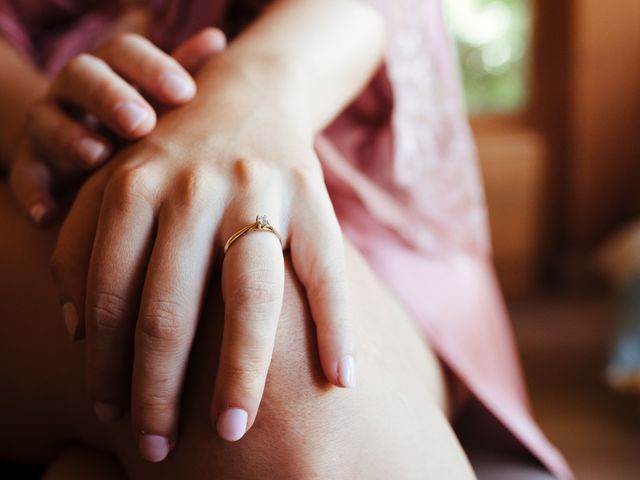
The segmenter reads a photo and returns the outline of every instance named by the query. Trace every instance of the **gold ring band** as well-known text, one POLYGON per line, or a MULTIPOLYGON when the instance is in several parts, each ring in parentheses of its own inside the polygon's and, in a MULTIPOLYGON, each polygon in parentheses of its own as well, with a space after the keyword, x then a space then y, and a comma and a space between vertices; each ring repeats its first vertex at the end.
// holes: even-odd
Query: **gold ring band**
POLYGON ((280 235, 277 231, 269 222, 266 215, 258 215, 254 223, 248 225, 239 230, 230 237, 227 241, 224 247, 223 253, 226 254, 228 250, 232 245, 238 239, 245 234, 252 231, 265 231, 275 234, 282 247, 282 240, 280 235))

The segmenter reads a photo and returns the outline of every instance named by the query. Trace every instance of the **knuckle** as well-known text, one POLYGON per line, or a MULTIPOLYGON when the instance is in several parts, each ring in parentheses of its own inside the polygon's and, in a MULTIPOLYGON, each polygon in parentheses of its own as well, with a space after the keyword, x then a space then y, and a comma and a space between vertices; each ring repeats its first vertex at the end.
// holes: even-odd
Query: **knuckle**
POLYGON ((61 81, 66 80, 70 77, 74 77, 81 74, 96 61, 96 57, 90 54, 86 53, 80 53, 74 57, 68 62, 62 68, 58 77, 61 81))
POLYGON ((296 165, 290 169, 290 173, 292 182, 296 190, 303 192, 310 192, 318 189, 318 185, 323 184, 322 173, 321 168, 310 165, 296 165))
POLYGON ((268 278, 273 275, 269 272, 257 270, 255 271, 241 275, 233 285, 230 292, 230 303, 245 311, 261 311, 269 309, 279 302, 281 296, 277 284, 268 278))
POLYGON ((96 55, 105 58, 109 58, 121 55, 133 48, 136 48, 139 44, 145 40, 141 35, 130 32, 124 32, 113 36, 104 42, 96 51, 96 55))
POLYGON ((111 293, 103 292, 99 292, 94 295, 89 309, 90 317, 90 322, 95 329, 112 331, 118 329, 128 312, 127 303, 122 297, 111 293))
POLYGON ((229 384, 238 385, 243 385, 252 390, 260 386, 266 374, 264 370, 257 362, 242 361, 240 362, 226 363, 221 369, 221 373, 229 384))
MULTIPOLYGON (((105 68, 106 63, 94 55, 87 53, 80 53, 63 66, 60 72, 55 78, 53 86, 53 91, 59 93, 63 97, 67 97, 70 89, 83 82, 89 72, 105 68)), ((104 81, 98 80, 93 82, 88 90, 89 97, 95 100, 96 92, 104 93, 104 87, 109 84, 104 81)))
POLYGON ((153 300, 148 302, 143 311, 140 321, 139 328, 140 334, 153 343, 163 342, 164 343, 179 343, 186 338, 188 331, 186 324, 183 320, 182 310, 179 304, 173 301, 161 300, 153 300))
POLYGON ((152 393, 147 393, 139 399, 137 403, 137 407, 139 415, 144 418, 150 420, 169 417, 174 413, 175 407, 175 402, 171 395, 167 394, 152 393))
POLYGON ((208 201, 211 195, 211 186, 213 182, 207 170, 203 167, 195 167, 184 172, 178 176, 176 183, 176 190, 174 198, 175 202, 183 209, 187 210, 198 209, 208 206, 208 201))
POLYGON ((345 289, 347 284, 347 268, 343 256, 338 253, 330 257, 318 259, 311 264, 310 278, 314 279, 315 287, 313 290, 317 294, 322 294, 328 290, 335 292, 340 291, 345 289))
POLYGON ((81 53, 68 62, 62 69, 54 81, 53 91, 63 98, 71 96, 70 90, 83 86, 82 102, 89 104, 84 106, 91 109, 93 113, 98 112, 108 113, 113 100, 116 96, 114 90, 113 78, 110 74, 112 70, 108 63, 99 57, 88 53, 81 53))
MULTIPOLYGON (((118 84, 114 84, 110 75, 101 75, 95 79, 92 85, 87 92, 87 97, 90 108, 96 111, 100 115, 107 119, 111 118, 114 106, 117 104, 117 100, 121 98, 120 90, 121 88, 118 84)), ((106 67, 105 72, 109 69, 104 62, 98 60, 106 67)))
POLYGON ((237 184, 241 187, 247 187, 255 184, 260 176, 261 172, 261 165, 258 161, 244 157, 239 157, 232 162, 232 174, 237 184))
POLYGON ((158 61, 158 53, 162 56, 165 61, 172 59, 163 52, 145 37, 135 33, 126 32, 118 35, 108 41, 108 45, 105 48, 105 56, 111 58, 121 56, 125 53, 135 53, 131 58, 131 65, 134 71, 145 72, 152 76, 162 72, 164 64, 158 61))
POLYGON ((144 40, 142 36, 138 34, 130 32, 125 32, 119 34, 115 36, 111 39, 111 46, 119 50, 121 49, 124 50, 134 47, 139 44, 144 40))
POLYGON ((146 202, 151 198, 155 185, 154 176, 150 168, 144 162, 142 164, 120 170, 114 174, 109 186, 109 194, 115 196, 116 201, 126 207, 131 203, 143 200, 146 202))
POLYGON ((113 71, 107 62, 103 59, 97 56, 86 53, 81 53, 65 65, 62 70, 60 75, 56 78, 56 86, 57 90, 69 90, 69 88, 77 88, 78 84, 86 88, 86 94, 82 96, 89 104, 90 108, 100 112, 106 113, 116 97, 115 90, 116 87, 113 81, 113 71))

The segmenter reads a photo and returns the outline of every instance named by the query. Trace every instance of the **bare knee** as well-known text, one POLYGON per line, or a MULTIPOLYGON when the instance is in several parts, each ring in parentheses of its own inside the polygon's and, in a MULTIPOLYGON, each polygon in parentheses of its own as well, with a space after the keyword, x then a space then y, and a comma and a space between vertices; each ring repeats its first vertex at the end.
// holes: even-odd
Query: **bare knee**
MULTIPOLYGON (((63 406, 53 411, 61 412, 59 424, 73 419, 77 426, 72 429, 83 440, 100 448, 111 448, 116 452, 132 478, 297 478, 411 478, 417 476, 405 471, 408 467, 423 472, 436 468, 428 462, 451 457, 454 465, 465 462, 442 412, 442 383, 435 356, 421 341, 406 315, 352 251, 348 256, 353 313, 356 331, 358 384, 355 389, 348 390, 332 387, 324 378, 319 365, 314 328, 305 299, 305 294, 288 263, 285 302, 263 400, 254 426, 239 443, 227 443, 218 438, 209 421, 209 411, 218 358, 222 315, 219 285, 214 282, 191 360, 183 398, 180 431, 176 447, 167 460, 157 465, 145 464, 139 457, 130 426, 124 419, 106 436, 82 401, 80 348, 55 349, 46 345, 63 345, 64 335, 62 324, 40 337, 43 343, 39 360, 47 347, 47 359, 58 366, 50 371, 39 367, 33 378, 60 378, 59 389, 53 392, 63 406), (79 399, 74 403, 65 401, 71 397, 79 399), (61 336, 51 343, 53 334, 61 336)), ((46 266, 49 248, 39 248, 43 259, 35 259, 26 267, 18 262, 3 264, 6 272, 27 272, 24 279, 47 278, 46 266)), ((51 315, 36 311, 20 312, 24 318, 50 319, 51 315)), ((31 305, 49 310, 57 306, 49 284, 50 301, 31 305)), ((8 338, 29 338, 25 333, 5 329, 8 338)), ((16 259, 29 258, 26 251, 12 254, 16 259)), ((9 245, 19 247, 27 242, 11 241, 9 245)), ((15 217, 15 226, 20 227, 22 221, 15 217)), ((432 478, 455 478, 451 474, 432 478)), ((23 395, 37 400, 39 395, 23 395)))
POLYGON ((120 453, 132 477, 176 478, 188 474, 189 478, 266 478, 315 478, 314 470, 329 464, 340 446, 336 441, 348 429, 350 410, 354 401, 352 392, 332 386, 325 380, 319 363, 313 323, 309 313, 304 291, 297 281, 288 262, 284 302, 271 364, 262 401, 254 425, 240 441, 231 443, 221 440, 209 423, 208 416, 220 345, 222 313, 217 285, 213 285, 211 291, 212 300, 205 310, 195 346, 185 389, 178 442, 170 456, 159 465, 144 464, 128 448, 122 449, 120 453))
POLYGON ((433 444, 450 445, 452 458, 465 470, 465 461, 441 408, 441 402, 429 387, 428 376, 438 377, 433 358, 409 327, 399 327, 396 319, 387 319, 388 327, 383 324, 385 316, 404 314, 396 307, 384 305, 383 292, 371 292, 368 280, 362 279, 355 289, 365 288, 383 303, 369 310, 361 309, 358 294, 354 294, 357 337, 361 345, 358 351, 358 386, 352 390, 333 387, 325 380, 319 363, 314 328, 303 290, 288 264, 284 305, 262 403, 253 427, 239 442, 228 443, 218 438, 208 421, 208 410, 218 354, 217 345, 211 338, 219 338, 219 322, 210 322, 199 335, 186 390, 178 444, 168 459, 159 465, 144 464, 136 458, 124 458, 132 477, 174 478, 181 476, 192 478, 289 478, 302 479, 325 478, 415 478, 416 473, 434 463, 433 444), (398 371, 411 363, 416 363, 413 371, 398 371), (399 344, 389 337, 392 333, 399 337, 399 344), (402 359, 403 351, 411 357, 402 359))

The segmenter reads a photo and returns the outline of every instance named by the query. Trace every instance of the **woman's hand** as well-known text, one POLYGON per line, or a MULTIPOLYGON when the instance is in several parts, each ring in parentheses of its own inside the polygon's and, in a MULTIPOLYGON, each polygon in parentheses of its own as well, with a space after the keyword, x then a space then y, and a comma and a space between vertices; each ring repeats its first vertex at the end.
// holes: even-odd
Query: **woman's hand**
POLYGON ((182 44, 174 53, 173 58, 160 50, 145 38, 135 34, 118 35, 104 44, 92 54, 81 54, 69 62, 52 81, 45 97, 34 103, 29 112, 23 139, 11 167, 11 185, 21 205, 36 224, 45 224, 53 219, 57 205, 54 196, 57 185, 98 168, 113 153, 115 139, 134 140, 149 134, 155 126, 157 119, 156 112, 143 94, 169 107, 181 106, 194 98, 197 88, 189 72, 195 72, 207 60, 225 48, 225 37, 221 31, 211 28, 202 31, 182 44))
POLYGON ((254 424, 268 370, 283 298, 284 276, 283 249, 289 249, 297 275, 305 287, 316 326, 321 365, 329 383, 349 388, 355 384, 353 349, 346 295, 343 240, 313 147, 313 130, 295 95, 297 85, 280 81, 297 75, 282 75, 281 65, 235 62, 225 53, 209 63, 216 65, 212 83, 193 102, 164 116, 151 134, 125 150, 84 184, 61 230, 53 258, 53 269, 60 291, 66 323, 73 337, 80 338, 86 326, 88 384, 98 418, 108 423, 115 420, 130 406, 141 455, 152 462, 163 460, 177 441, 179 402, 186 367, 209 275, 230 236, 263 214, 280 233, 282 244, 272 232, 248 232, 232 244, 222 261, 222 280, 225 309, 223 341, 210 418, 222 438, 235 442, 254 424))

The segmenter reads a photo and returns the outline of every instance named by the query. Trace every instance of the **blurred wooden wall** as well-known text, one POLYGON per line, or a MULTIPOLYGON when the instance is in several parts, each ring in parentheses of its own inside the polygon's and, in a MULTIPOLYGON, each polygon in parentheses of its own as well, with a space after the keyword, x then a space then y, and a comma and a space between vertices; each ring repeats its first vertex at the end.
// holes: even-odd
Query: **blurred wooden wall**
POLYGON ((508 296, 527 295, 539 290, 544 279, 551 279, 561 286, 583 277, 594 248, 610 233, 640 212, 640 0, 532 0, 534 37, 532 47, 529 106, 522 114, 472 119, 486 185, 497 271, 508 296))
POLYGON ((581 250, 590 248, 632 215, 640 213, 640 0, 573 0, 573 32, 571 40, 571 84, 570 95, 568 172, 570 176, 568 196, 568 247, 581 250))
POLYGON ((571 269, 584 262, 603 239, 627 220, 640 213, 640 0, 534 0, 535 20, 534 56, 531 82, 532 100, 530 112, 531 124, 545 135, 550 149, 549 175, 545 187, 545 230, 542 260, 571 269))

